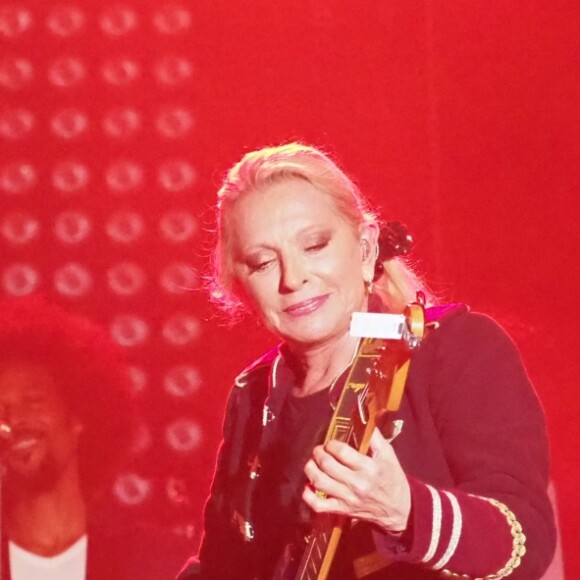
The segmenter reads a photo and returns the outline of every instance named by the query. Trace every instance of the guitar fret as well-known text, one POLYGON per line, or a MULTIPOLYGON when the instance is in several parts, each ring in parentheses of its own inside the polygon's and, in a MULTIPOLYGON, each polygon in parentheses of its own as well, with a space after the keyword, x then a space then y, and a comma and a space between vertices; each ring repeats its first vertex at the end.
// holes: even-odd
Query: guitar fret
POLYGON ((317 551, 317 555, 321 560, 323 556, 322 551, 317 541, 316 546, 317 551))

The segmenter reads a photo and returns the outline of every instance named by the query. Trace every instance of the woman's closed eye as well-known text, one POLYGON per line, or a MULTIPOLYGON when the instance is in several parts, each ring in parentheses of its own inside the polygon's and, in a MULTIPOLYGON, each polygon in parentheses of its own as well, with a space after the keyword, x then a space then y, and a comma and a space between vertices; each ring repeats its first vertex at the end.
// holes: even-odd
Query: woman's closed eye
POLYGON ((322 240, 322 241, 307 245, 305 249, 307 252, 314 253, 320 251, 329 245, 329 240, 322 240))
POLYGON ((274 262, 274 259, 268 259, 266 260, 262 260, 248 263, 248 267, 251 273, 264 271, 268 266, 274 262))

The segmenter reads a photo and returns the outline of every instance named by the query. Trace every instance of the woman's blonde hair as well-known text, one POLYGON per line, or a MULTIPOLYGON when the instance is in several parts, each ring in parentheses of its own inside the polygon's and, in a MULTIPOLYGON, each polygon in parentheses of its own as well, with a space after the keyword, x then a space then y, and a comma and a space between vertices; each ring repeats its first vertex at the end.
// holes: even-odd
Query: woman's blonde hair
MULTIPOLYGON (((213 271, 210 281, 211 298, 234 319, 245 309, 244 304, 234 291, 233 254, 230 221, 231 211, 240 197, 286 179, 293 178, 303 179, 332 198, 337 211, 357 233, 363 223, 378 223, 378 218, 354 183, 327 154, 313 147, 296 142, 274 147, 269 147, 248 153, 229 170, 217 195, 217 241, 212 258, 213 271)), ((426 294, 429 302, 430 292, 405 260, 398 257, 383 262, 384 272, 374 285, 374 292, 379 295, 386 309, 391 312, 401 312, 407 303, 415 298, 418 290, 426 294)))

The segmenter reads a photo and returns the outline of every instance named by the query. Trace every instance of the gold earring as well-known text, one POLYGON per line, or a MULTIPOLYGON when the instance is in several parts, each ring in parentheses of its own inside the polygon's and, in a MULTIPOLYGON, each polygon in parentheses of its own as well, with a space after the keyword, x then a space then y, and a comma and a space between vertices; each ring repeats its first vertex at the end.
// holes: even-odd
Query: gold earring
POLYGON ((368 296, 369 295, 372 293, 373 289, 373 282, 372 278, 371 280, 364 279, 365 292, 368 296))

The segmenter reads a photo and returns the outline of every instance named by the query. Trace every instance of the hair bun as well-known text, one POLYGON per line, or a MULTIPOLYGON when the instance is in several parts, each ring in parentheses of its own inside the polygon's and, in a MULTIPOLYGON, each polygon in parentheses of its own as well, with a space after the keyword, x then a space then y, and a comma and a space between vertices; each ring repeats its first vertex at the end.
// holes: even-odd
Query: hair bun
POLYGON ((412 248, 414 241, 412 236, 406 226, 400 222, 387 222, 381 229, 379 240, 379 260, 382 261, 388 260, 398 256, 403 256, 408 254, 412 248))
POLYGON ((383 262, 399 256, 407 255, 413 247, 414 241, 412 236, 406 226, 400 222, 387 222, 381 229, 379 239, 379 256, 375 266, 374 282, 382 276, 384 270, 383 262))

